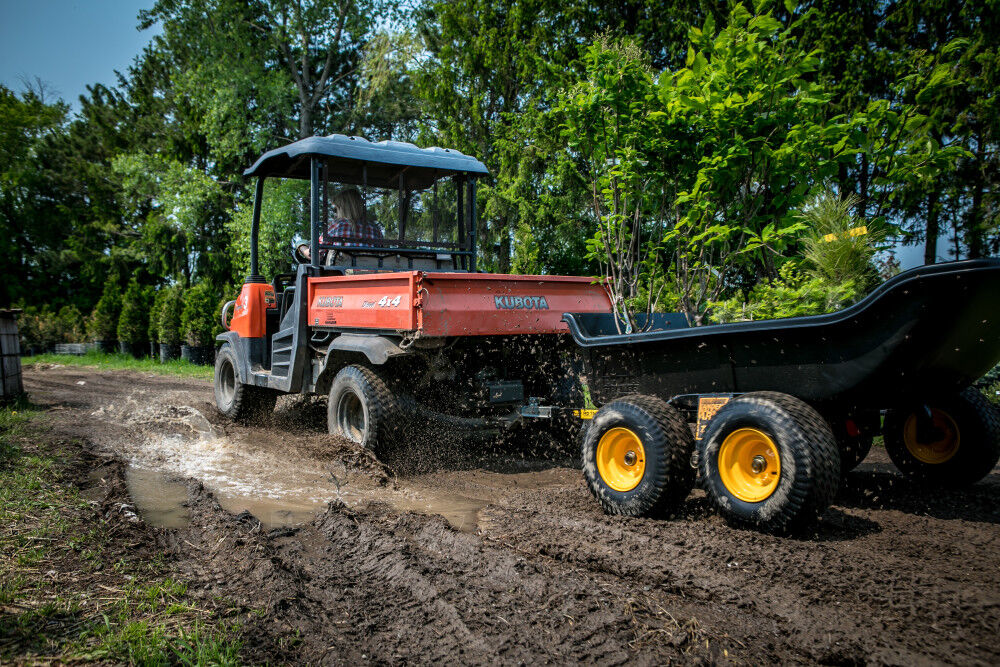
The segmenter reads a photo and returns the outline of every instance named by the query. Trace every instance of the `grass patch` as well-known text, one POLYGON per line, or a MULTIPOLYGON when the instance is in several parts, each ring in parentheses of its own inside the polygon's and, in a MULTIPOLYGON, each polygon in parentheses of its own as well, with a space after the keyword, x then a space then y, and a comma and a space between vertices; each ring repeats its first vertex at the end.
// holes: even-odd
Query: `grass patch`
POLYGON ((37 364, 54 364, 95 368, 102 370, 128 370, 186 377, 209 379, 213 377, 214 370, 212 366, 196 365, 184 360, 173 360, 161 364, 158 359, 149 358, 135 359, 129 355, 105 353, 90 349, 85 355, 45 354, 22 358, 22 365, 27 368, 37 364))
POLYGON ((70 478, 72 449, 47 435, 41 414, 24 399, 14 405, 0 408, 0 560, 0 663, 72 662, 84 660, 151 665, 237 665, 242 644, 240 624, 220 616, 233 611, 221 604, 218 609, 205 610, 189 596, 186 584, 168 577, 159 555, 123 531, 82 496, 70 478))

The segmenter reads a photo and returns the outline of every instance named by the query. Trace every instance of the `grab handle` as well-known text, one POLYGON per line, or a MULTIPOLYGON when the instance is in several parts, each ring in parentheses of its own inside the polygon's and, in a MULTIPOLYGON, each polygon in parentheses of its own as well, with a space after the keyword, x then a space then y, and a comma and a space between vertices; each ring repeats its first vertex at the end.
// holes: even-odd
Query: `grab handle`
POLYGON ((222 308, 221 313, 221 324, 225 330, 229 330, 230 326, 228 321, 227 323, 227 312, 236 302, 234 299, 225 303, 222 308))

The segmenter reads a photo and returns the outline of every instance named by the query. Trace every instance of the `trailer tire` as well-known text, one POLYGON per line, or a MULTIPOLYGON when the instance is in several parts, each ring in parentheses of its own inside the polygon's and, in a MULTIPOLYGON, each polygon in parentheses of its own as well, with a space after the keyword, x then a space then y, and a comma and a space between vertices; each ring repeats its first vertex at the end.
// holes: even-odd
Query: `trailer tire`
POLYGON ((397 401, 384 381, 371 369, 358 365, 349 365, 341 369, 334 378, 330 391, 327 412, 329 433, 343 437, 370 449, 377 455, 381 455, 393 443, 398 425, 396 419, 398 411, 397 401))
POLYGON ((845 477, 866 459, 873 445, 873 438, 870 436, 858 436, 856 437, 850 437, 838 441, 840 449, 841 465, 841 476, 845 477))
POLYGON ((878 434, 881 428, 880 415, 877 413, 860 417, 848 414, 839 413, 835 416, 825 415, 837 442, 839 448, 841 463, 841 476, 845 477, 867 458, 873 445, 874 435, 878 434))
POLYGON ((606 513, 630 516, 663 516, 675 510, 689 494, 695 484, 695 470, 689 465, 695 441, 686 422, 677 410, 659 398, 641 395, 632 395, 615 400, 599 409, 583 436, 582 448, 583 470, 589 488, 606 513))
POLYGON ((898 469, 912 479, 935 486, 960 487, 973 484, 988 475, 1000 459, 1000 413, 976 388, 970 387, 956 396, 928 401, 927 405, 931 410, 934 425, 943 437, 931 442, 921 442, 915 421, 917 412, 924 406, 889 410, 886 415, 883 433, 887 453, 898 469))
POLYGON ((241 379, 237 357, 229 343, 225 343, 220 348, 216 356, 213 384, 217 407, 223 415, 239 423, 259 425, 264 422, 273 411, 277 398, 277 393, 269 389, 244 383, 241 379))
POLYGON ((714 507, 730 523, 777 534, 788 533, 813 522, 832 502, 839 488, 841 465, 837 442, 826 420, 813 408, 797 398, 776 392, 754 392, 734 399, 721 408, 712 419, 700 443, 698 460, 702 483, 714 507))

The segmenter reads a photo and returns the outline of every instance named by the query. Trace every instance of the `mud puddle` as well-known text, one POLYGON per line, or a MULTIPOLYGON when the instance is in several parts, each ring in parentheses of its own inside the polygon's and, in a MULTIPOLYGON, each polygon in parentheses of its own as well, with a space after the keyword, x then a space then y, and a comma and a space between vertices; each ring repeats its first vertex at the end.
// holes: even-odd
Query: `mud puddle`
POLYGON ((392 481, 372 456, 351 443, 336 442, 329 436, 310 431, 275 433, 261 429, 237 429, 211 423, 203 410, 191 405, 190 396, 165 394, 153 396, 139 389, 123 400, 95 409, 90 416, 103 420, 112 420, 127 427, 127 434, 108 439, 112 449, 127 461, 128 491, 146 522, 171 529, 186 526, 187 479, 197 480, 210 490, 223 508, 235 514, 248 511, 269 528, 307 523, 330 502, 339 501, 350 507, 380 501, 399 510, 441 515, 459 530, 473 532, 478 528, 479 511, 487 504, 487 500, 397 479, 392 481))
POLYGON ((186 507, 188 493, 186 484, 159 471, 130 467, 124 472, 129 495, 143 520, 152 525, 167 528, 186 528, 190 522, 190 516, 186 507))

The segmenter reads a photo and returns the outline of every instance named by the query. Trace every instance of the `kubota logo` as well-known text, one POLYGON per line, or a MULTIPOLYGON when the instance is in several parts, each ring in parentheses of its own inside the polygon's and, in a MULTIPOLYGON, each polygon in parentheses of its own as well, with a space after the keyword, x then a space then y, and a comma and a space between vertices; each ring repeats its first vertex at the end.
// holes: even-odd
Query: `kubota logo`
POLYGON ((495 296, 495 309, 550 309, 544 296, 495 296))

